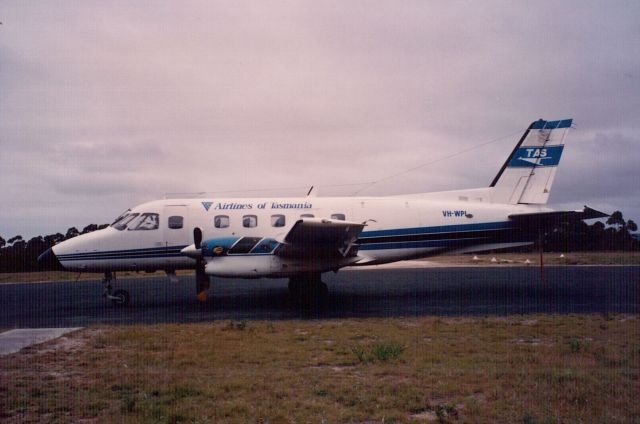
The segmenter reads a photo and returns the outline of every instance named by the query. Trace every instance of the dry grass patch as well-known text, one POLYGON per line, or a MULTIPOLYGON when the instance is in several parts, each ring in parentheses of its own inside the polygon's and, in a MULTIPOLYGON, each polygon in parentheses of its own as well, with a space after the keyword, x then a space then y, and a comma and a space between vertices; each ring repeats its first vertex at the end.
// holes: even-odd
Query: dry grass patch
POLYGON ((262 422, 269 423, 310 422, 575 422, 637 422, 640 418, 639 392, 640 322, 637 316, 539 316, 465 319, 432 318, 257 322, 248 321, 201 324, 104 327, 85 330, 70 336, 78 342, 56 347, 55 342, 0 359, 0 419, 4 422, 116 422, 135 423, 262 422))

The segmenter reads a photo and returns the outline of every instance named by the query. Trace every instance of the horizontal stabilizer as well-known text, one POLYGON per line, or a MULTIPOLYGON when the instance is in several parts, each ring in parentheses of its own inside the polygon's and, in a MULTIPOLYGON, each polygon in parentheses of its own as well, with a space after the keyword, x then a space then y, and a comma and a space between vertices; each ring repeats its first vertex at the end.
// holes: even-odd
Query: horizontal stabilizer
POLYGON ((601 218, 610 216, 607 214, 585 206, 583 210, 573 211, 555 211, 531 213, 515 214, 509 215, 509 219, 513 220, 523 227, 541 227, 546 228, 558 225, 564 223, 570 223, 582 220, 601 218))

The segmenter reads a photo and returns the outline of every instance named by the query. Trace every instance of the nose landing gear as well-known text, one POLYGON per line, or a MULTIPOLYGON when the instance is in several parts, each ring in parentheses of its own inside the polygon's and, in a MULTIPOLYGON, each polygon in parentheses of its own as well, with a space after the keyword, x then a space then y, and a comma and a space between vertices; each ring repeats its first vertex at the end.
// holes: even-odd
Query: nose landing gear
POLYGON ((127 290, 121 289, 113 290, 111 283, 112 280, 115 280, 115 273, 112 274, 111 271, 106 271, 103 281, 104 288, 103 293, 103 297, 112 301, 113 306, 123 307, 129 305, 130 301, 130 295, 127 290))

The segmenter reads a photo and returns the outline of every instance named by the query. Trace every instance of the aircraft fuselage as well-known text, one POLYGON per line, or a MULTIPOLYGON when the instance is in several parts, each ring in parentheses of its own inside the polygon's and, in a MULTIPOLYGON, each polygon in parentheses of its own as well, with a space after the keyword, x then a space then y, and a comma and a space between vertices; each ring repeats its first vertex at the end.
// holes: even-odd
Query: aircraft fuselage
POLYGON ((127 225, 116 225, 68 240, 54 247, 53 251, 63 266, 69 270, 88 271, 133 270, 145 271, 193 268, 195 260, 182 254, 181 250, 193 242, 192 229, 198 226, 202 231, 204 240, 228 238, 232 241, 242 237, 279 241, 300 218, 325 218, 367 224, 357 239, 359 261, 346 258, 338 263, 332 258, 317 257, 307 261, 275 255, 275 249, 266 248, 222 256, 206 269, 209 275, 228 277, 281 277, 307 271, 323 272, 350 265, 370 265, 435 255, 445 252, 468 252, 530 244, 534 237, 518 228, 507 217, 511 214, 547 210, 539 206, 491 204, 488 191, 425 194, 412 196, 335 198, 323 197, 283 198, 189 199, 165 199, 142 204, 127 212, 132 217, 127 225))

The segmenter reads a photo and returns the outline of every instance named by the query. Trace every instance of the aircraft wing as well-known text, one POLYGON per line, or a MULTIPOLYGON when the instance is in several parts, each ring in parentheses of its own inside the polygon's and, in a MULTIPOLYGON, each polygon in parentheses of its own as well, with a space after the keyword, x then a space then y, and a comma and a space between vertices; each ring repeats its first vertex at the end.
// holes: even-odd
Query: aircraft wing
POLYGON ((325 257, 329 256, 342 257, 353 255, 357 252, 356 240, 366 224, 337 220, 313 218, 304 218, 297 221, 286 235, 279 241, 283 244, 276 254, 283 256, 318 256, 325 257))
POLYGON ((583 210, 571 211, 555 211, 531 213, 515 214, 509 215, 509 219, 517 223, 521 226, 526 227, 546 228, 551 227, 565 223, 569 223, 576 222, 581 220, 601 218, 610 216, 607 214, 585 206, 583 210))

